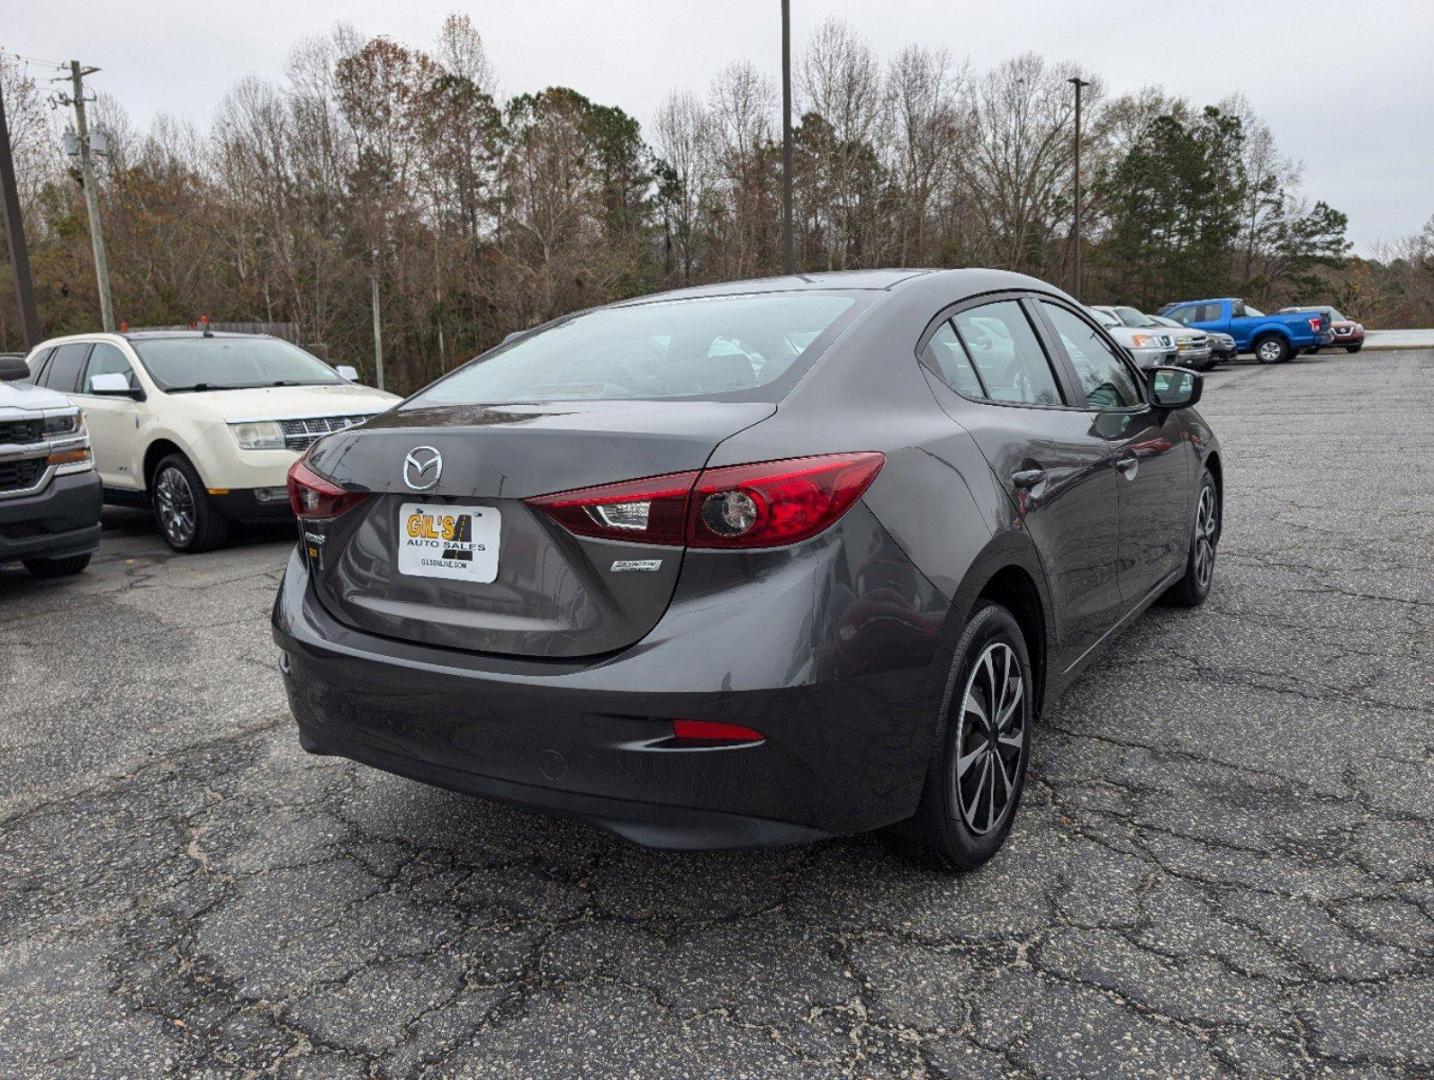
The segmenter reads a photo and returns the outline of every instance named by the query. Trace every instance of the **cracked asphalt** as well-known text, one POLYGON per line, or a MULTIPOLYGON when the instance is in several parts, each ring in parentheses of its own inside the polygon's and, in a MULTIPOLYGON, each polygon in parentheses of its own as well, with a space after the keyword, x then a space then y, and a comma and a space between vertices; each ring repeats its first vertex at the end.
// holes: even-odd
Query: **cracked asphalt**
POLYGON ((1226 523, 1212 598, 1194 613, 1158 608, 1141 619, 1037 727, 1027 795, 1008 847, 982 871, 962 878, 915 866, 879 836, 757 853, 648 853, 591 828, 484 803, 299 750, 282 695, 266 618, 292 534, 258 533, 209 556, 173 557, 141 515, 109 510, 103 550, 79 580, 42 583, 0 567, 0 1058, 10 1077, 297 1076, 1431 1076, 1434 1055, 1434 351, 1367 352, 1214 372, 1202 408, 1221 434, 1227 461, 1226 523))

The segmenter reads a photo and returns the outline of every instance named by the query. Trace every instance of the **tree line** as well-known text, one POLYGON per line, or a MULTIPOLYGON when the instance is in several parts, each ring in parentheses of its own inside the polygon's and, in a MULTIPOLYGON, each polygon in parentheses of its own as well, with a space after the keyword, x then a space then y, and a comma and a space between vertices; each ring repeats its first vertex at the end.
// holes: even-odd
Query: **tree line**
MULTIPOLYGON (((110 143, 100 171, 100 202, 118 317, 133 326, 215 321, 293 322, 314 351, 372 374, 371 280, 378 278, 389 385, 410 391, 517 330, 580 307, 686 284, 781 272, 782 162, 778 87, 748 60, 730 63, 704 92, 672 92, 645 131, 631 114, 564 86, 503 97, 477 28, 466 15, 451 15, 428 50, 340 26, 295 47, 281 83, 248 77, 228 92, 207 131, 168 115, 137 131, 118 102, 101 95, 94 120, 110 143)), ((1091 77, 1084 108, 1084 299, 1154 306, 1187 296, 1237 294, 1263 304, 1334 302, 1381 326, 1434 320, 1434 222, 1379 260, 1349 259, 1345 214, 1304 194, 1300 169, 1242 97, 1201 105, 1154 88, 1112 97, 1090 73, 1028 53, 981 72, 939 48, 912 45, 884 61, 842 21, 822 23, 794 60, 794 246, 800 271, 896 266, 1000 266, 1069 285, 1072 255, 1073 75, 1091 77)), ((48 334, 95 329, 98 305, 78 170, 62 149, 57 120, 31 70, 0 53, 0 64, 41 317, 48 334)), ((0 295, 0 346, 21 347, 8 267, 0 295)))

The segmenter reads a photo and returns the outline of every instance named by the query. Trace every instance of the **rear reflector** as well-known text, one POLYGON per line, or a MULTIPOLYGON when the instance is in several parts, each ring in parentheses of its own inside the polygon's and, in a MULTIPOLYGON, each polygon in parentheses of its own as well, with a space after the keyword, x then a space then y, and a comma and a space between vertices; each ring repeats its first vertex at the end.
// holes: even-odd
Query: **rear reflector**
POLYGON ((290 467, 287 477, 287 488, 291 509, 300 520, 324 520, 336 517, 367 499, 367 493, 350 491, 340 487, 308 468, 302 457, 290 467))
POLYGON ((764 740, 764 736, 753 729, 740 725, 727 723, 685 719, 672 720, 674 737, 681 740, 703 742, 759 742, 764 740))
POLYGON ((876 451, 789 459, 679 473, 562 492, 528 499, 527 504, 543 511, 576 535, 660 545, 744 549, 784 546, 808 539, 834 524, 862 495, 884 465, 884 456, 876 451))

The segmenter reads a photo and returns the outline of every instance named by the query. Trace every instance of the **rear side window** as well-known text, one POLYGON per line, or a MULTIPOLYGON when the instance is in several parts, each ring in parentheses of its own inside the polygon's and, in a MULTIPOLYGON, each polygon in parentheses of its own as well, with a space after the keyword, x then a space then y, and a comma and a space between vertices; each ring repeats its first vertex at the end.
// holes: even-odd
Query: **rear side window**
POLYGON ((85 376, 83 393, 93 393, 92 381, 98 374, 121 374, 126 376, 132 390, 136 384, 136 378, 129 360, 118 347, 106 342, 96 343, 90 357, 85 376))
POLYGON ((966 351, 949 322, 943 322, 934 334, 925 349, 924 358, 928 366, 952 389, 967 397, 980 398, 987 396, 978 378, 966 351))
POLYGON ((38 385, 44 385, 43 380, 46 366, 54 350, 47 348, 38 351, 32 361, 28 361, 32 372, 30 381, 38 385))
POLYGON ((1063 403, 1061 394, 1048 360, 1036 334, 1020 305, 1015 301, 1000 301, 959 312, 952 320, 984 390, 981 396, 993 401, 1031 404, 1056 405, 1063 403))
POLYGON ((1080 379, 1089 405, 1099 409, 1116 409, 1132 407, 1143 403, 1143 397, 1132 373, 1123 358, 1089 323, 1062 306, 1042 301, 1046 313, 1053 324, 1080 379))
POLYGON ((77 391, 79 376, 90 348, 89 343, 72 343, 61 345, 56 348, 44 373, 44 386, 62 393, 73 393, 77 391))
POLYGON ((471 363, 412 397, 405 407, 457 404, 529 403, 555 401, 690 398, 713 399, 778 400, 804 368, 855 314, 861 303, 852 296, 809 292, 791 292, 674 300, 595 310, 560 322, 471 363))

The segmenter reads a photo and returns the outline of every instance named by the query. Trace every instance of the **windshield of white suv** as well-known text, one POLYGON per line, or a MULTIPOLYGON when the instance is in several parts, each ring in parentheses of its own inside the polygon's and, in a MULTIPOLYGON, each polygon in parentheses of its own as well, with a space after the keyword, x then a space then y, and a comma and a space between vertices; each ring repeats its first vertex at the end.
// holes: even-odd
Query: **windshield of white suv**
POLYGON ((779 400, 800 373, 802 359, 812 360, 856 312, 858 301, 850 295, 791 292, 664 301, 594 310, 554 324, 472 362, 409 399, 405 408, 455 404, 498 404, 588 400, 697 398, 704 399, 779 400))
POLYGON ((329 366, 297 346, 275 338, 261 337, 204 336, 188 336, 130 340, 144 366, 159 387, 166 392, 207 391, 277 386, 336 385, 345 381, 329 366))
POLYGON ((1133 307, 1121 306, 1113 309, 1123 324, 1129 327, 1138 328, 1148 328, 1158 325, 1152 319, 1133 307))

